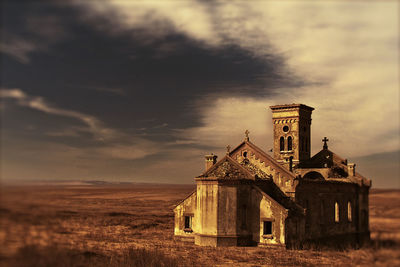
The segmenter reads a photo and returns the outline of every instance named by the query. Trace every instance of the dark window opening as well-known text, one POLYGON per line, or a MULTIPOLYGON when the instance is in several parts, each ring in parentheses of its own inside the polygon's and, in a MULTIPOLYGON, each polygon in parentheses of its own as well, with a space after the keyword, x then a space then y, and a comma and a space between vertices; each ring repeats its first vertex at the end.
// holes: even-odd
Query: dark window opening
POLYGON ((243 152, 243 157, 246 158, 247 158, 247 152, 243 152))
POLYGON ((291 151, 292 149, 292 137, 289 136, 288 139, 288 151, 291 151))
POLYGON ((284 151, 284 137, 281 137, 280 140, 280 151, 284 151))
POLYGON ((284 126, 283 129, 284 132, 288 132, 289 131, 289 127, 288 126, 284 126))
POLYGON ((263 235, 272 235, 272 222, 270 221, 264 221, 263 230, 263 235))
POLYGON ((192 217, 190 216, 185 216, 185 229, 191 229, 192 227, 192 217))

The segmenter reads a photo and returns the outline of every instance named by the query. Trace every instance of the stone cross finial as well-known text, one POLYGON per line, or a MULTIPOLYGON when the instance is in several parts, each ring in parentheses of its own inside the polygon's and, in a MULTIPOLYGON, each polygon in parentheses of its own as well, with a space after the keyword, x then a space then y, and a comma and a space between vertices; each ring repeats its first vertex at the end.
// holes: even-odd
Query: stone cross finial
POLYGON ((328 147, 327 142, 330 140, 326 138, 328 137, 323 137, 325 138, 321 140, 324 142, 323 149, 328 149, 328 147))
POLYGON ((249 141, 249 135, 250 131, 248 130, 246 130, 245 133, 245 140, 249 141))
POLYGON ((229 154, 230 153, 230 149, 231 149, 230 145, 227 145, 226 150, 227 148, 226 154, 229 154))

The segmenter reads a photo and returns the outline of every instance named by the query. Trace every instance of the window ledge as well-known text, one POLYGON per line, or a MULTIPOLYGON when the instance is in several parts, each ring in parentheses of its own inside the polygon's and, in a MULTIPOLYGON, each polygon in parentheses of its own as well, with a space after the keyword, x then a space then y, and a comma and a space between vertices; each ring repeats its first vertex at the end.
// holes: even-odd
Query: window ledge
POLYGON ((191 233, 194 231, 190 228, 186 228, 185 227, 184 232, 188 232, 191 233))
POLYGON ((271 234, 266 234, 268 235, 263 234, 262 237, 265 239, 273 239, 273 235, 271 234))

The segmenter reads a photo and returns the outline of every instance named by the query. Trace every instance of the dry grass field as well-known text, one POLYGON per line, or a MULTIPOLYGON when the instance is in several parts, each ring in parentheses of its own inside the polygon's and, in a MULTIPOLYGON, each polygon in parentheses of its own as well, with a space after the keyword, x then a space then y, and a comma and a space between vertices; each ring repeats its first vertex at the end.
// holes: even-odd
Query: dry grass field
POLYGON ((370 197, 370 225, 373 241, 370 246, 357 250, 349 249, 344 251, 326 250, 287 250, 279 248, 245 247, 223 248, 200 247, 173 239, 173 206, 193 190, 195 186, 181 185, 106 184, 102 185, 77 183, 58 185, 27 185, 1 186, 0 219, 0 266, 400 266, 400 190, 372 190, 370 197))

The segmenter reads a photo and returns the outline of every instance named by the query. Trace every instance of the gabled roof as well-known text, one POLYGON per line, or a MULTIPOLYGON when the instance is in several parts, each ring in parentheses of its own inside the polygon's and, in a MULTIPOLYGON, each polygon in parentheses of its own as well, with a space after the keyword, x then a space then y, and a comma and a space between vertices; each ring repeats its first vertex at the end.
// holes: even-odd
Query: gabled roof
MULTIPOLYGON (((308 160, 301 163, 296 168, 303 169, 324 168, 328 168, 330 169, 328 178, 333 179, 341 179, 349 177, 348 172, 347 160, 341 157, 335 153, 328 149, 323 149, 308 160)), ((368 185, 370 184, 370 180, 366 178, 357 172, 353 178, 360 180, 363 184, 368 185)))
POLYGON ((282 192, 280 188, 271 180, 269 181, 260 181, 256 184, 259 189, 267 195, 274 199, 277 202, 282 206, 287 209, 292 211, 296 214, 299 214, 304 215, 304 209, 289 197, 282 192))
POLYGON ((328 149, 322 149, 322 150, 306 161, 303 162, 299 164, 300 169, 301 168, 322 168, 327 167, 329 168, 335 165, 340 167, 347 168, 347 160, 341 157, 328 149))
POLYGON ((183 203, 194 194, 197 194, 197 189, 194 190, 186 197, 175 205, 173 210, 174 210, 183 203))
POLYGON ((246 179, 255 180, 255 175, 242 166, 228 155, 224 157, 210 168, 202 174, 195 178, 200 178, 223 179, 229 179, 233 180, 238 179, 246 179))
POLYGON ((242 146, 247 145, 252 149, 258 153, 262 160, 266 162, 270 165, 271 165, 280 172, 285 174, 289 177, 295 178, 297 176, 296 175, 288 170, 284 167, 272 157, 265 152, 260 148, 258 147, 248 140, 245 140, 242 142, 232 150, 229 154, 230 155, 234 154, 237 150, 239 150, 242 146))

